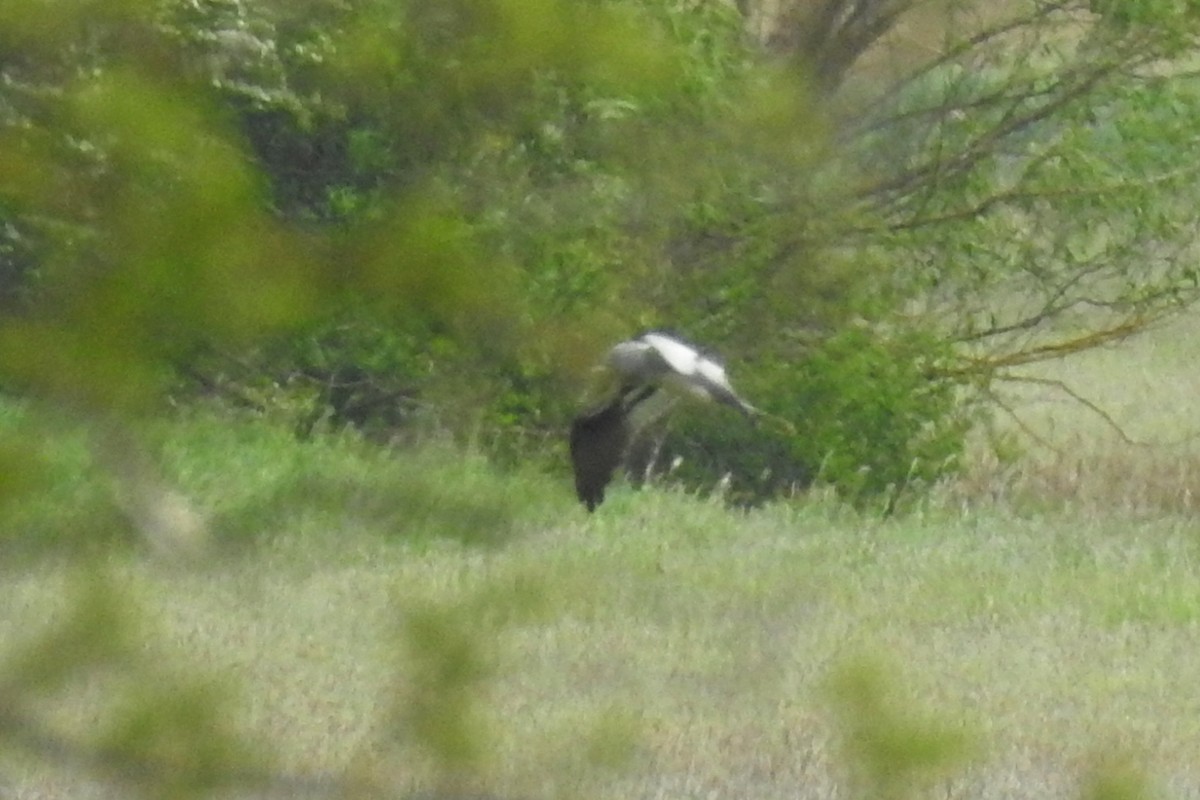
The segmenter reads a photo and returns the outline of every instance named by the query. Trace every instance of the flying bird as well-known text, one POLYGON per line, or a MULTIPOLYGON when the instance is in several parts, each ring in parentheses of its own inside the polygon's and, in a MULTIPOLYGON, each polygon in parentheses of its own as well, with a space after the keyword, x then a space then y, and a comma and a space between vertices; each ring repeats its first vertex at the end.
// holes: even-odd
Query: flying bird
POLYGON ((664 332, 649 332, 616 345, 609 351, 604 368, 616 381, 617 388, 604 401, 577 415, 571 426, 569 442, 577 495, 590 513, 603 501, 606 489, 638 430, 653 417, 664 413, 669 405, 655 408, 652 401, 664 397, 688 397, 729 406, 750 419, 757 418, 761 412, 738 396, 732 387, 721 362, 695 346, 664 332))

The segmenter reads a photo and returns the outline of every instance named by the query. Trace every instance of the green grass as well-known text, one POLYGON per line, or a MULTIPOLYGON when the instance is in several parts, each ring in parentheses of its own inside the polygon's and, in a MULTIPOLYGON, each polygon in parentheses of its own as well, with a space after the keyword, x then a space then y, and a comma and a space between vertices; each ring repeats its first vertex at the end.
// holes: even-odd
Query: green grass
MULTIPOLYGON (((913 513, 884 521, 855 514, 818 495, 745 513, 671 490, 618 488, 592 517, 574 503, 567 473, 502 472, 471 451, 436 441, 393 452, 342 434, 301 442, 269 424, 199 413, 141 431, 167 482, 184 490, 206 517, 216 546, 210 558, 191 564, 154 559, 128 534, 80 425, 10 404, 0 407, 7 465, 32 442, 48 443, 38 464, 0 483, 7 502, 0 546, 0 702, 13 695, 17 654, 63 683, 34 693, 26 711, 71 740, 92 741, 118 719, 159 718, 137 707, 148 698, 193 697, 171 739, 182 753, 231 732, 267 754, 271 771, 295 775, 344 775, 406 789, 454 780, 520 798, 835 798, 921 796, 984 798, 1078 796, 1097 775, 1119 786, 1142 773, 1171 796, 1196 796, 1200 782, 1200 685, 1194 678, 1200 631, 1200 531, 1193 520, 1197 451, 1192 441, 1198 339, 1186 325, 1040 373, 1066 379, 1148 447, 1127 444, 1096 416, 1038 389, 1021 397, 1022 422, 1056 445, 1001 462, 980 455, 972 472, 913 513), (105 591, 71 599, 98 574, 112 588, 134 644, 110 635, 105 591), (72 616, 83 613, 70 636, 30 646, 72 616), (914 769, 912 787, 890 783, 906 763, 914 769)), ((103 785, 104 765, 19 739, 0 713, 0 774, 17 797, 68 798, 103 785)))
MULTIPOLYGON (((556 512, 545 507, 555 488, 536 473, 503 474, 480 455, 445 442, 427 441, 416 454, 374 446, 353 435, 330 435, 300 442, 285 428, 254 420, 233 420, 202 412, 189 419, 148 423, 139 430, 144 447, 161 470, 163 481, 189 495, 208 518, 214 538, 234 547, 277 536, 329 536, 346 529, 413 541, 452 538, 483 543, 501 543, 529 522, 544 521, 556 512)), ((9 407, 0 408, 0 433, 40 458, 32 473, 34 485, 21 487, 20 501, 1 504, 0 553, 10 561, 24 551, 89 549, 96 540, 108 542, 122 525, 119 510, 113 505, 111 472, 97 459, 85 427, 75 420, 9 407)))
MULTIPOLYGON (((972 758, 933 779, 932 795, 958 797, 1060 796, 1109 753, 1129 754, 1165 785, 1196 787, 1195 753, 1200 752, 1200 690, 1193 663, 1200 634, 1200 537, 1189 519, 1011 515, 997 509, 952 514, 943 509, 881 523, 817 501, 741 513, 671 491, 619 489, 594 517, 575 507, 566 475, 501 475, 481 460, 432 443, 413 452, 383 453, 344 436, 299 443, 255 424, 231 425, 203 418, 149 433, 168 473, 210 513, 225 556, 190 568, 151 559, 134 545, 117 543, 89 562, 136 602, 139 641, 147 640, 156 682, 178 674, 216 676, 234 688, 227 721, 235 731, 275 752, 274 769, 290 773, 383 773, 400 786, 426 786, 453 765, 494 790, 522 797, 840 797, 847 777, 842 735, 881 711, 839 712, 830 682, 867 664, 881 664, 905 725, 924 717, 967 738, 972 758), (479 649, 482 673, 443 685, 448 705, 434 707, 430 738, 445 735, 438 713, 475 708, 463 751, 416 741, 395 726, 422 696, 434 665, 461 633, 479 649), (431 652, 401 634, 417 620, 435 620, 431 652)), ((28 555, 0 583, 0 653, 11 653, 66 613, 79 562, 28 555)), ((109 714, 108 676, 87 673, 37 707, 60 729, 86 737, 109 714)), ((26 754, 0 759, 0 767, 31 797, 75 797, 81 777, 26 754)))

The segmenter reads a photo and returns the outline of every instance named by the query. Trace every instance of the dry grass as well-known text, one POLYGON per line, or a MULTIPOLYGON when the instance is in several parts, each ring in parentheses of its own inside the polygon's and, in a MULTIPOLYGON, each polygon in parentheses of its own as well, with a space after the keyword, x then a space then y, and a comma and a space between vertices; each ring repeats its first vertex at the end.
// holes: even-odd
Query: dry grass
POLYGON ((1200 369, 1200 321, 1184 317, 1116 347, 1098 350, 1059 362, 1048 363, 1022 375, 1037 382, 1008 384, 1005 395, 1013 413, 1000 415, 995 431, 1004 457, 997 456, 996 449, 983 442, 974 452, 970 471, 957 490, 965 500, 986 500, 1005 507, 1055 509, 1088 515, 1135 514, 1190 514, 1200 510, 1200 369))

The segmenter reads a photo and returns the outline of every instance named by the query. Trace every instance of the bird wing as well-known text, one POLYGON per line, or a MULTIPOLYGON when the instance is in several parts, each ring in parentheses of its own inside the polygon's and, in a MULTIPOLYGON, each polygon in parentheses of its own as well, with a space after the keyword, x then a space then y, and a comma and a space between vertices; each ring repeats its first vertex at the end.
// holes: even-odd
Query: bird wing
POLYGON ((640 340, 652 347, 654 351, 670 369, 678 375, 679 379, 673 380, 668 376, 667 383, 676 385, 677 390, 706 397, 734 408, 749 416, 757 414, 757 410, 738 396, 730 383, 723 365, 717 359, 705 354, 694 347, 664 334, 651 332, 643 335, 640 340))
POLYGON ((647 333, 640 337, 641 341, 651 346, 657 354, 670 369, 681 375, 688 376, 695 374, 701 355, 697 349, 676 339, 660 333, 647 333))
POLYGON ((598 411, 579 415, 572 423, 569 442, 576 489, 578 497, 591 512, 603 501, 606 488, 623 459, 630 439, 630 431, 621 398, 619 396, 598 411))
POLYGON ((750 416, 756 415, 758 410, 742 399, 735 391, 729 381, 725 371, 719 362, 702 357, 697 366, 697 377, 711 397, 718 402, 735 408, 750 416))

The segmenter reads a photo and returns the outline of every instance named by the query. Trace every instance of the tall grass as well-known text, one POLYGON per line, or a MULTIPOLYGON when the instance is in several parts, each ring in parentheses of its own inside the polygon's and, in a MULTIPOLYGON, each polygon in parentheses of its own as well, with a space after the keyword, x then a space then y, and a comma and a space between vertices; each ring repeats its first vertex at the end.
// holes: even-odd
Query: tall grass
MULTIPOLYGON (((301 443, 265 427, 200 417, 147 433, 169 475, 214 516, 228 555, 191 570, 149 559, 135 545, 110 548, 86 570, 101 572, 136 608, 134 628, 153 657, 152 683, 180 673, 220 679, 223 723, 268 753, 272 770, 288 775, 381 782, 397 793, 447 786, 514 797, 640 797, 709 796, 827 798, 848 796, 1067 797, 1131 763, 1184 796, 1200 785, 1200 691, 1192 669, 1200 622, 1200 540, 1184 518, 941 508, 884 521, 821 502, 794 502, 743 513, 669 489, 619 490, 591 517, 574 504, 567 475, 501 474, 480 459, 436 444, 386 454, 339 435, 301 443), (419 503, 406 484, 415 480, 431 495, 419 503)), ((11 652, 66 615, 78 566, 28 557, 0 583, 0 674, 11 652)), ((74 797, 109 787, 92 769, 65 769, 60 760, 29 748, 0 755, 17 797, 74 797)), ((87 676, 65 686, 43 710, 57 732, 84 740, 111 715, 112 676, 87 676)), ((66 459, 78 487, 88 484, 86 457, 66 459)))
POLYGON ((266 423, 198 412, 140 431, 162 473, 204 511, 219 545, 216 558, 187 568, 149 558, 126 530, 84 427, 12 404, 0 406, 0 427, 11 438, 48 443, 30 481, 32 501, 6 508, 0 604, 0 700, 22 652, 70 665, 71 651, 40 637, 106 595, 71 601, 74 586, 101 578, 120 601, 133 649, 113 652, 106 633, 86 642, 130 669, 58 668, 64 677, 31 707, 60 739, 23 741, 0 720, 0 788, 15 797, 129 796, 129 785, 61 743, 88 742, 123 712, 113 701, 158 686, 169 695, 181 674, 196 698, 215 692, 208 723, 262 749, 271 774, 293 776, 268 796, 339 795, 352 783, 397 793, 446 787, 511 797, 1134 797, 1153 785, 1173 796, 1200 796, 1200 688, 1193 676, 1200 631, 1200 539, 1190 518, 1194 451, 1189 440, 1192 341, 1168 330, 1133 354, 1101 353, 1050 374, 1104 406, 1111 420, 1036 392, 1012 407, 1050 446, 979 457, 972 472, 915 512, 882 521, 815 495, 746 512, 660 486, 638 491, 619 485, 595 516, 576 506, 567 473, 501 472, 473 453, 435 440, 392 451, 337 433, 300 441, 266 423), (1130 445, 1112 431, 1113 421, 1130 437, 1184 440, 1174 447, 1130 445), (84 548, 88 559, 44 558, 84 548))
MULTIPOLYGON (((644 492, 617 513, 589 519, 579 514, 516 539, 500 550, 453 543, 430 547, 349 528, 322 538, 281 536, 208 570, 182 572, 128 553, 107 560, 115 580, 137 599, 146 629, 158 632, 164 660, 237 685, 230 712, 237 728, 275 751, 279 771, 304 775, 386 770, 402 789, 436 785, 440 774, 419 745, 393 727, 389 714, 405 697, 417 653, 396 646, 407 623, 437 610, 481 643, 482 682, 470 692, 481 756, 469 764, 472 784, 508 796, 661 797, 665 796, 844 797, 851 732, 894 717, 907 743, 924 725, 962 742, 960 757, 928 778, 936 795, 958 797, 1062 796, 1087 775, 1093 759, 1131 755, 1162 782, 1195 787, 1194 755, 1200 745, 1200 696, 1192 664, 1200 621, 1198 542, 1186 527, 1168 524, 1075 524, 1065 519, 966 518, 958 521, 873 523, 819 510, 776 508, 744 515, 670 493, 644 492), (839 702, 835 679, 861 671, 864 664, 882 664, 892 699, 879 708, 839 702), (539 600, 531 606, 502 610, 512 587, 523 587, 539 600)), ((64 567, 45 565, 9 577, 0 588, 0 641, 24 640, 63 609, 64 567)), ((68 731, 87 732, 104 700, 82 684, 57 708, 55 720, 68 731)), ((28 792, 66 780, 51 766, 22 759, 8 765, 28 792)))
MULTIPOLYGON (((411 450, 391 450, 368 443, 350 432, 325 434, 308 441, 298 441, 290 431, 265 421, 202 411, 141 425, 138 440, 167 483, 192 499, 209 521, 215 538, 234 546, 274 536, 326 536, 347 528, 405 540, 428 541, 445 538, 500 543, 528 522, 554 514, 545 507, 554 492, 553 484, 533 471, 501 471, 480 454, 434 438, 411 450)), ((110 471, 96 450, 94 425, 9 404, 0 406, 0 433, 9 441, 23 441, 22 453, 39 455, 40 463, 32 466, 38 485, 6 506, 0 543, 7 551, 48 549, 69 550, 99 541, 111 542, 124 526, 110 471)))

